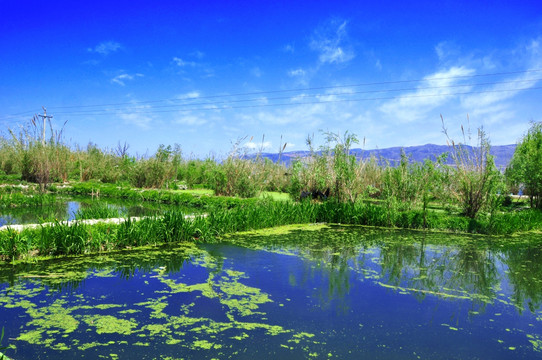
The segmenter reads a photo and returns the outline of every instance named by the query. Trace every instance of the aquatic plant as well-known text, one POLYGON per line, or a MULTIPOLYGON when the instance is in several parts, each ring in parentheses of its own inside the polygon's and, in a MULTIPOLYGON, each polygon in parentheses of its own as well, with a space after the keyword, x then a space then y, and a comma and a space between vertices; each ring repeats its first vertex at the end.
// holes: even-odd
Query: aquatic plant
POLYGON ((451 147, 451 157, 454 163, 455 167, 448 167, 449 172, 447 189, 450 199, 457 201, 460 205, 465 216, 474 219, 481 209, 486 208, 490 211, 494 211, 499 204, 500 194, 504 194, 504 186, 502 174, 498 170, 495 165, 493 158, 490 154, 490 144, 489 139, 483 128, 478 128, 476 138, 477 144, 470 150, 464 146, 472 140, 469 127, 466 132, 462 126, 463 143, 458 143, 449 137, 447 130, 444 125, 444 120, 442 119, 443 127, 443 131, 446 136, 451 147))
POLYGON ((125 215, 121 209, 105 204, 101 203, 97 203, 87 207, 82 207, 77 211, 75 215, 75 219, 79 220, 86 219, 99 219, 114 218, 121 217, 125 215))
POLYGON ((4 337, 4 328, 3 326, 1 331, 0 338, 0 360, 8 360, 7 356, 4 355, 1 351, 8 349, 8 347, 4 346, 1 345, 2 342, 4 337))

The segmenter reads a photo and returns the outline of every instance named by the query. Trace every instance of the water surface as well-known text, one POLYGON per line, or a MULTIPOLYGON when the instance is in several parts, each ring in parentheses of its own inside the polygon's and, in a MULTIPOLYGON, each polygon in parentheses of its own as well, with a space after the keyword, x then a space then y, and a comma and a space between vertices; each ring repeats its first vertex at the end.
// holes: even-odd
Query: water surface
POLYGON ((99 205, 104 205, 119 211, 119 216, 126 217, 136 217, 160 215, 165 211, 173 209, 184 211, 189 214, 194 213, 200 213, 201 209, 163 204, 161 203, 116 199, 98 199, 90 197, 76 196, 78 197, 67 197, 59 196, 57 201, 51 204, 28 207, 24 206, 12 208, 0 208, 0 226, 18 224, 30 224, 46 222, 57 220, 74 220, 79 210, 99 205))
POLYGON ((540 239, 506 239, 348 227, 328 227, 314 226, 314 230, 292 230, 274 234, 233 236, 220 244, 181 244, 174 247, 148 248, 127 252, 44 262, 0 268, 0 326, 4 326, 10 347, 5 353, 17 359, 71 359, 75 358, 138 359, 229 359, 298 359, 302 358, 373 359, 542 359, 542 248, 540 239))

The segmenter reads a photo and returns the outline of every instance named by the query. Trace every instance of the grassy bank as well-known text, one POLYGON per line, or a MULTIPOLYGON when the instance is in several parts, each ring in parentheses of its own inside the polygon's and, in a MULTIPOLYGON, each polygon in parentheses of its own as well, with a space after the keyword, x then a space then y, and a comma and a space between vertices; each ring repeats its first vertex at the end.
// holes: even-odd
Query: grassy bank
POLYGON ((20 232, 9 229, 0 233, 0 255, 3 260, 12 260, 31 255, 54 256, 118 250, 137 246, 169 243, 183 241, 218 241, 224 234, 291 224, 316 223, 320 222, 419 229, 424 228, 436 230, 490 234, 506 234, 519 231, 542 229, 542 213, 532 210, 528 210, 509 213, 495 214, 491 217, 474 219, 437 212, 428 212, 424 218, 423 212, 417 210, 389 213, 384 206, 368 203, 345 203, 329 202, 317 203, 309 201, 296 202, 265 200, 246 202, 232 208, 218 207, 213 208, 206 217, 198 216, 188 220, 181 211, 169 211, 160 217, 147 218, 136 222, 128 220, 121 224, 103 224, 89 225, 76 222, 69 226, 59 223, 52 226, 42 226, 36 229, 26 229, 20 232))

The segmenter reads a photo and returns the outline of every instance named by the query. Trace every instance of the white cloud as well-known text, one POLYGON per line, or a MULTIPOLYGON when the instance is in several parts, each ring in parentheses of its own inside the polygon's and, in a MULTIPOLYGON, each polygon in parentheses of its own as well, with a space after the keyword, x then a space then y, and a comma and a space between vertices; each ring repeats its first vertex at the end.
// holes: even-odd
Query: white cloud
POLYGON ((296 95, 291 97, 290 100, 291 103, 300 102, 304 101, 309 95, 304 93, 300 93, 302 94, 296 95))
POLYGON ((294 53, 295 51, 295 49, 293 45, 289 44, 285 45, 282 49, 282 51, 289 53, 294 53))
POLYGON ((143 77, 143 74, 135 73, 137 74, 132 75, 128 74, 123 74, 116 76, 112 79, 111 80, 112 83, 115 83, 122 86, 125 86, 125 82, 129 80, 133 80, 137 77, 143 77))
POLYGON ((259 67, 255 67, 251 69, 251 74, 256 77, 259 78, 262 76, 262 71, 259 67))
POLYGON ((264 150, 271 149, 272 147, 272 142, 270 141, 266 141, 258 143, 256 143, 252 141, 245 143, 244 146, 245 147, 251 150, 264 150))
POLYGON ((129 125, 133 125, 143 129, 147 130, 151 128, 150 124, 155 120, 152 114, 146 113, 153 108, 149 105, 145 105, 137 104, 137 101, 133 101, 134 104, 122 112, 117 112, 117 116, 122 119, 125 123, 129 125))
POLYGON ((200 97, 202 95, 197 91, 193 91, 183 94, 177 96, 176 98, 180 100, 191 99, 196 99, 200 97))
POLYGON ((107 41, 101 43, 97 45, 93 48, 88 48, 87 51, 90 52, 94 52, 106 56, 111 53, 115 52, 121 49, 122 49, 122 45, 120 43, 113 41, 107 41))
POLYGON ((306 75, 306 71, 300 68, 297 69, 288 71, 288 76, 293 77, 302 77, 306 75))
POLYGON ((297 146, 293 143, 286 142, 288 143, 284 144, 286 145, 286 149, 292 149, 296 147, 297 146))
POLYGON ((426 76, 417 88, 417 90, 406 93, 392 100, 389 100, 380 106, 379 110, 385 114, 390 119, 404 123, 412 122, 421 119, 430 111, 444 104, 457 99, 460 95, 451 96, 447 94, 458 92, 463 92, 468 91, 470 87, 461 87, 459 91, 449 87, 459 84, 462 80, 462 77, 474 74, 475 70, 461 66, 463 67, 454 67, 426 76))
POLYGON ((446 41, 441 42, 435 46, 435 52, 437 56, 440 61, 443 61, 450 58, 455 57, 459 54, 459 50, 457 46, 454 44, 450 42, 446 41))
POLYGON ((198 59, 202 59, 205 55, 204 53, 198 50, 196 50, 189 54, 189 55, 198 59))
POLYGON ((186 61, 178 57, 175 57, 172 59, 175 64, 180 67, 184 67, 188 66, 195 67, 197 64, 195 62, 191 61, 186 61))
POLYGON ((355 57, 355 54, 350 43, 346 29, 347 25, 346 21, 338 22, 340 21, 332 20, 316 31, 310 44, 311 49, 319 52, 319 60, 321 63, 336 64, 346 63, 355 57))
POLYGON ((207 123, 207 121, 205 118, 195 115, 181 115, 181 116, 174 120, 174 123, 187 126, 199 126, 203 125, 207 123))
POLYGON ((137 126, 145 130, 150 129, 150 123, 154 120, 149 116, 136 113, 123 113, 118 115, 125 123, 137 126))
MULTIPOLYGON (((512 99, 534 87, 540 83, 540 74, 537 72, 523 72, 514 76, 512 75, 505 78, 501 78, 494 84, 481 89, 484 92, 464 95, 461 99, 461 105, 465 111, 472 115, 471 118, 480 120, 487 124, 497 124, 507 123, 507 127, 510 121, 518 121, 518 113, 522 113, 516 102, 512 102, 512 99)), ((497 55, 503 58, 512 58, 518 63, 518 67, 528 70, 535 69, 540 69, 542 66, 542 49, 540 46, 540 37, 510 52, 497 55)), ((498 63, 499 59, 495 61, 491 58, 485 57, 483 62, 498 63)))

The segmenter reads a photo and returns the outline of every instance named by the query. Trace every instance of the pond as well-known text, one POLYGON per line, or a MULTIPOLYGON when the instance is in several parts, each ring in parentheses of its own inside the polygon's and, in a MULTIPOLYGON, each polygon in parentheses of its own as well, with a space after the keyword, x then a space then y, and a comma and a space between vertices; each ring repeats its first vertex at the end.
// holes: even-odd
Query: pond
POLYGON ((30 207, 24 206, 12 208, 0 208, 0 226, 18 224, 29 224, 47 222, 55 219, 62 220, 74 220, 78 211, 98 206, 106 206, 119 211, 121 216, 136 217, 158 215, 165 211, 173 208, 182 210, 189 214, 192 213, 201 213, 201 209, 183 207, 152 202, 137 201, 130 201, 119 199, 100 199, 79 196, 77 197, 58 197, 54 203, 42 206, 34 206, 30 207))
POLYGON ((313 225, 299 230, 295 227, 274 229, 266 233, 235 235, 218 244, 179 244, 173 247, 147 248, 123 252, 0 267, 0 326, 5 328, 4 346, 11 345, 4 353, 15 359, 212 359, 298 359, 303 358, 336 359, 542 359, 542 239, 534 237, 530 241, 517 237, 505 239, 355 227, 313 225))

